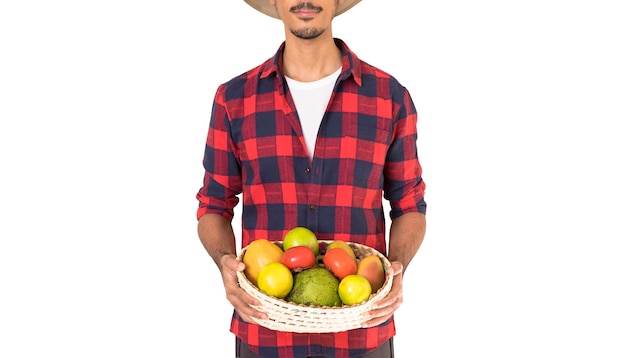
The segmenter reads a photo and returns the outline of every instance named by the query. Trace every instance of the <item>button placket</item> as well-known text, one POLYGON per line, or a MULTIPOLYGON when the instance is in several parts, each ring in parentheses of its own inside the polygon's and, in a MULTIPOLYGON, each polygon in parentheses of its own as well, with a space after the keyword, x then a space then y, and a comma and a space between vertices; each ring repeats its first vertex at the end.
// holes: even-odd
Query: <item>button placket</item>
POLYGON ((312 185, 312 189, 308 196, 309 200, 309 208, 308 213, 309 213, 307 221, 310 228, 314 231, 318 230, 319 224, 319 203, 320 197, 321 183, 320 166, 319 159, 314 158, 312 162, 310 167, 307 167, 306 171, 309 178, 309 181, 312 185))

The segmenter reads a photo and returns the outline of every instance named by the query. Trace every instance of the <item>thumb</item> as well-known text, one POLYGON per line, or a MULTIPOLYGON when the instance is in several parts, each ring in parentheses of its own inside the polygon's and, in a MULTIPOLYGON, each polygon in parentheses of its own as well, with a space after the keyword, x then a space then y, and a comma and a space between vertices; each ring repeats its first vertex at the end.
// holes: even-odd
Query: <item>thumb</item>
POLYGON ((389 270, 391 275, 394 276, 395 276, 403 272, 403 265, 402 263, 398 261, 395 261, 391 263, 391 266, 389 270))

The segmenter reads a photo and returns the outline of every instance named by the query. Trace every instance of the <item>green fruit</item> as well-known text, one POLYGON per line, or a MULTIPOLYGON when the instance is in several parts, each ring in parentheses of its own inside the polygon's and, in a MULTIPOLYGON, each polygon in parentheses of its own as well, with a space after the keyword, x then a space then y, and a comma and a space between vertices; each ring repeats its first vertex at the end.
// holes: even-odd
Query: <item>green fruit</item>
POLYGON ((342 302, 338 293, 339 280, 327 269, 321 266, 318 266, 302 271, 294 275, 294 279, 293 288, 285 300, 298 304, 318 306, 342 306, 342 302))
POLYGON ((286 250, 292 247, 297 246, 308 246, 313 252, 316 257, 319 255, 319 243, 316 235, 309 229, 305 227, 295 227, 288 232, 283 239, 283 250, 286 250))

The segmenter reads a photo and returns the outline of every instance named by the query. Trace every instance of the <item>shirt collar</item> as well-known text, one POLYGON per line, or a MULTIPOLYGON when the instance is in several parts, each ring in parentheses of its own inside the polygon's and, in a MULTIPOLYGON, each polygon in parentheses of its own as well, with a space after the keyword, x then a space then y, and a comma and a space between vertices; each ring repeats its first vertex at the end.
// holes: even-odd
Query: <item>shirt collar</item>
MULTIPOLYGON (((340 80, 344 80, 352 76, 359 87, 362 83, 361 78, 361 63, 357 56, 354 54, 342 40, 335 38, 334 40, 336 45, 341 49, 342 55, 342 71, 339 77, 340 80)), ((275 73, 275 74, 281 78, 285 78, 281 70, 283 51, 284 53, 285 42, 283 42, 274 56, 266 61, 261 67, 261 78, 265 78, 275 73)))

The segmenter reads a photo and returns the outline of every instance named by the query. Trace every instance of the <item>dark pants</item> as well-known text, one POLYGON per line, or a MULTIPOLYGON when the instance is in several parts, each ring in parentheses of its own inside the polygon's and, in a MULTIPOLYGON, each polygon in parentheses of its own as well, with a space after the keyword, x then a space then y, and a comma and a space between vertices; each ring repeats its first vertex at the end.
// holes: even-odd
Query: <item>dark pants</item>
MULTIPOLYGON (((359 358, 394 358, 393 337, 384 344, 373 352, 357 357, 359 358)), ((270 358, 272 357, 263 357, 250 351, 247 345, 238 338, 236 338, 236 358, 270 358)), ((332 358, 334 357, 320 356, 310 356, 306 357, 295 357, 298 358, 332 358)))

